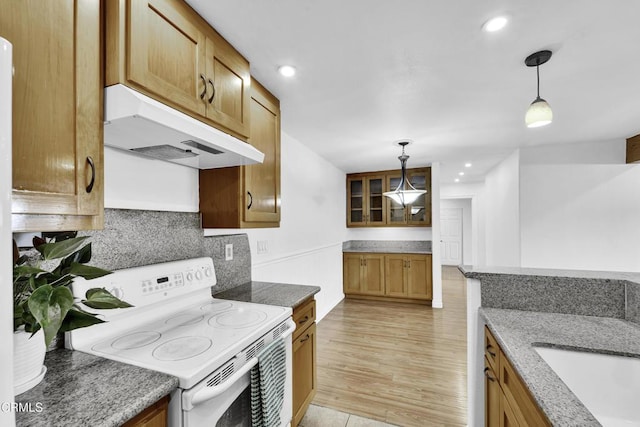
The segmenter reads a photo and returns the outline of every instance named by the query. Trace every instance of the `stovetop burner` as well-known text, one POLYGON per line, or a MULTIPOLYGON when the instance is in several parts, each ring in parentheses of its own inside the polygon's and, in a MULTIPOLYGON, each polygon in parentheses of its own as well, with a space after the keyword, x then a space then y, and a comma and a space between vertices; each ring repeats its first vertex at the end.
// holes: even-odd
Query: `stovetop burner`
POLYGON ((183 314, 179 314, 169 318, 164 323, 171 326, 187 326, 196 324, 200 322, 204 319, 204 315, 183 314))
POLYGON ((153 331, 141 331, 122 336, 111 343, 111 347, 118 350, 128 350, 133 349, 140 348, 155 342, 160 339, 161 335, 160 333, 153 331))
POLYGON ((176 361, 188 359, 199 355, 208 350, 212 345, 212 340, 208 338, 196 336, 185 336, 168 341, 160 345, 153 350, 152 355, 154 358, 162 361, 176 361))
POLYGON ((215 312, 219 312, 223 310, 225 310, 232 307, 234 303, 227 301, 215 301, 202 305, 201 310, 211 313, 215 312))
POLYGON ((257 309, 252 309, 236 308, 218 315, 214 316, 209 319, 209 324, 214 327, 221 328, 228 328, 237 329, 249 327, 260 324, 268 317, 266 313, 257 309))

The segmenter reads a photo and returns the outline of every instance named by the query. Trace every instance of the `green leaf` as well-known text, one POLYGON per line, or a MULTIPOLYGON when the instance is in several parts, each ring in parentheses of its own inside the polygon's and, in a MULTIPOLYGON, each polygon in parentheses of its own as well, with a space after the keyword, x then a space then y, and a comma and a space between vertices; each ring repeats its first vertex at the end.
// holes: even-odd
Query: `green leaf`
POLYGON ((117 298, 103 288, 92 288, 87 291, 86 295, 86 299, 81 302, 89 307, 96 309, 110 309, 131 307, 133 306, 117 298))
POLYGON ((84 246, 84 242, 88 237, 86 236, 65 240, 60 242, 46 243, 36 247, 36 248, 42 255, 45 260, 56 259, 66 257, 80 250, 84 246))
POLYGON ((43 328, 45 336, 45 342, 48 347, 60 328, 65 317, 70 309, 73 305, 73 296, 70 290, 66 287, 59 287, 55 288, 47 284, 40 287, 34 290, 28 301, 29 310, 40 326, 43 328))
POLYGON ((82 277, 89 280, 101 277, 106 275, 111 274, 111 272, 97 267, 89 266, 73 262, 71 265, 69 272, 69 274, 82 277))
POLYGON ((61 332, 67 332, 76 329, 89 326, 100 323, 104 323, 104 321, 98 318, 93 314, 75 308, 71 308, 67 314, 64 320, 60 329, 61 332))
POLYGON ((26 277, 39 274, 40 273, 46 272, 46 271, 38 268, 26 265, 22 265, 14 267, 13 272, 14 276, 14 280, 19 277, 26 277))
POLYGON ((67 257, 62 260, 60 264, 56 269, 60 274, 64 274, 68 273, 68 268, 74 263, 79 263, 83 264, 89 262, 91 258, 91 243, 89 243, 81 248, 81 249, 73 253, 67 257))

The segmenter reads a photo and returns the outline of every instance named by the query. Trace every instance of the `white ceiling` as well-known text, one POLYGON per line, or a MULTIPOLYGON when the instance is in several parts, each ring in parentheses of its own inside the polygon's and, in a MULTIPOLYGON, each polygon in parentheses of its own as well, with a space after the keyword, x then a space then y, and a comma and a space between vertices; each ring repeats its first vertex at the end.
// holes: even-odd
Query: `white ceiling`
POLYGON ((409 0, 395 1, 373 0, 189 0, 187 1, 251 62, 251 73, 281 100, 283 130, 343 170, 353 172, 399 168, 400 149, 393 142, 407 137, 415 142, 407 148, 410 168, 441 161, 443 183, 451 183, 466 162, 473 163, 461 181, 479 181, 489 169, 518 147, 620 139, 640 133, 640 1, 634 0, 448 0, 409 0), (554 122, 545 128, 529 129, 524 125, 524 113, 537 94, 535 69, 524 66, 524 57, 543 48, 554 52, 550 62, 540 67, 542 97, 548 101, 554 111, 554 122), (511 18, 507 27, 499 33, 484 33, 481 28, 486 19, 507 12, 511 18), (293 64, 299 73, 291 80, 277 74, 278 65, 293 64))

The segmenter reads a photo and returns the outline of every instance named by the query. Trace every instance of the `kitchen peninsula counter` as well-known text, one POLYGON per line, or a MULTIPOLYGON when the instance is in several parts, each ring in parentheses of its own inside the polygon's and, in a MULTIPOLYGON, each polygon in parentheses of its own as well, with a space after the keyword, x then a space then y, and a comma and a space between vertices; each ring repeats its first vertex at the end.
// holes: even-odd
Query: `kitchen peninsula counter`
POLYGON ((247 302, 260 304, 281 306, 295 308, 310 298, 322 289, 317 286, 300 285, 257 281, 251 281, 230 289, 213 294, 213 298, 247 302))
POLYGON ((537 353, 534 347, 550 347, 582 351, 640 357, 640 327, 633 323, 619 319, 600 317, 489 308, 481 308, 480 313, 502 349, 520 375, 540 407, 554 426, 599 426, 600 424, 591 413, 537 353))
POLYGON ((34 427, 43 426, 75 426, 114 427, 119 426, 173 391, 179 384, 178 378, 172 376, 76 351, 57 349, 47 353, 45 360, 47 371, 43 380, 36 387, 15 397, 16 402, 22 405, 25 410, 16 413, 16 426, 34 427))

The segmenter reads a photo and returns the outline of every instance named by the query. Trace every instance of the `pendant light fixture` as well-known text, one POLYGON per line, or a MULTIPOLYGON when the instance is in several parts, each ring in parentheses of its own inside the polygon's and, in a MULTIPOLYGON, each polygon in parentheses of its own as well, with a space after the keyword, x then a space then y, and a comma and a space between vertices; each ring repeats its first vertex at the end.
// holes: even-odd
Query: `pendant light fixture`
POLYGON ((543 50, 529 55, 525 60, 525 64, 529 67, 536 67, 537 77, 537 96, 536 98, 529 107, 526 113, 525 120, 527 127, 532 128, 544 126, 550 124, 553 118, 553 114, 551 108, 545 99, 540 98, 540 89, 539 66, 547 62, 552 57, 552 52, 548 50, 543 50))
POLYGON ((409 156, 405 154, 405 146, 411 142, 404 140, 397 143, 397 144, 402 147, 402 154, 398 158, 401 163, 401 180, 398 186, 394 191, 384 192, 383 195, 390 198, 403 206, 403 207, 416 201, 418 197, 426 193, 426 190, 418 190, 413 187, 406 176, 406 164, 409 156))

